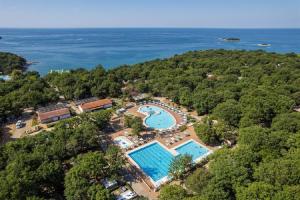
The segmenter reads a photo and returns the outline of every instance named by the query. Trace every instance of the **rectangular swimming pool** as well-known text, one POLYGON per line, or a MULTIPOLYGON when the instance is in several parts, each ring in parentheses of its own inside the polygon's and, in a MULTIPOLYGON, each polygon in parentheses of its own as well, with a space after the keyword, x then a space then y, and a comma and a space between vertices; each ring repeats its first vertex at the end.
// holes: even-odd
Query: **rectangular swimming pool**
POLYGON ((155 182, 163 178, 168 175, 169 166, 172 161, 174 157, 170 152, 165 149, 157 142, 156 142, 152 144, 144 147, 133 152, 129 154, 128 154, 135 162, 147 175, 151 177, 154 182, 155 182))
POLYGON ((180 146, 175 148, 176 151, 180 154, 187 154, 191 155, 194 162, 201 158, 209 152, 209 150, 208 149, 204 147, 199 145, 199 144, 192 140, 180 146))
POLYGON ((148 176, 155 182, 161 182, 161 180, 167 178, 170 165, 172 161, 177 155, 182 154, 190 154, 192 157, 194 162, 201 158, 209 153, 208 149, 202 146, 193 140, 192 140, 178 147, 176 147, 172 150, 168 150, 162 146, 159 142, 155 142, 151 144, 145 146, 141 148, 128 153, 128 155, 143 172, 148 176))

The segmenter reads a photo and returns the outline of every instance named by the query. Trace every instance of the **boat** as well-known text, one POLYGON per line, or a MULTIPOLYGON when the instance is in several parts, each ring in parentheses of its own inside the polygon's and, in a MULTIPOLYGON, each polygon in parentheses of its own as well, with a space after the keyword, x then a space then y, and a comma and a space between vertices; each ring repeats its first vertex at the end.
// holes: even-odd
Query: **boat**
POLYGON ((38 64, 40 62, 36 61, 29 61, 25 64, 29 66, 30 65, 38 64))
POLYGON ((232 37, 228 38, 223 38, 224 41, 232 42, 236 42, 240 41, 240 38, 237 38, 232 37))
POLYGON ((270 45, 272 44, 263 43, 261 44, 257 44, 257 46, 266 47, 272 46, 270 45))
POLYGON ((1 35, 0 37, 0 41, 2 39, 1 35))

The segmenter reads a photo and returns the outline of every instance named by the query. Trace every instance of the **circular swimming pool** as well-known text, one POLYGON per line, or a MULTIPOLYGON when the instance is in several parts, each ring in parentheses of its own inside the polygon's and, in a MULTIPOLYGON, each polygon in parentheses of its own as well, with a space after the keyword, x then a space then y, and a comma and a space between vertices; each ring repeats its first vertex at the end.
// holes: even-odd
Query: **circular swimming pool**
POLYGON ((147 116, 144 120, 145 127, 146 126, 155 129, 159 129, 159 130, 171 128, 176 125, 176 121, 172 114, 167 111, 164 109, 157 106, 151 105, 144 105, 139 108, 139 111, 147 116))

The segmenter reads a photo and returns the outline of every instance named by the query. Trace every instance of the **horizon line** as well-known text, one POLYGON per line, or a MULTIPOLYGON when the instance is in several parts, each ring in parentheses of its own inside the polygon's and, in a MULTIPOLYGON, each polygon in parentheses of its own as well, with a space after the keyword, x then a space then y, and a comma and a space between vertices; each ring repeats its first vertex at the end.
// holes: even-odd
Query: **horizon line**
POLYGON ((172 27, 164 26, 166 27, 161 26, 155 27, 156 26, 142 27, 137 27, 131 26, 125 27, 127 26, 121 27, 123 26, 118 27, 117 26, 113 27, 0 27, 0 29, 164 29, 162 28, 167 29, 300 29, 300 27, 172 27))

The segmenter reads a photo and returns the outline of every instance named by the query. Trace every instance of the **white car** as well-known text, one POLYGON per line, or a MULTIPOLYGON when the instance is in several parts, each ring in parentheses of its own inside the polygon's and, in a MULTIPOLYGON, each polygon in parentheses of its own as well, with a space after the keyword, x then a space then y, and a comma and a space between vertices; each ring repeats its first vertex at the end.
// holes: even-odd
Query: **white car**
POLYGON ((16 128, 18 129, 22 128, 25 124, 20 120, 18 120, 16 124, 16 128))

